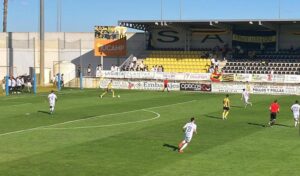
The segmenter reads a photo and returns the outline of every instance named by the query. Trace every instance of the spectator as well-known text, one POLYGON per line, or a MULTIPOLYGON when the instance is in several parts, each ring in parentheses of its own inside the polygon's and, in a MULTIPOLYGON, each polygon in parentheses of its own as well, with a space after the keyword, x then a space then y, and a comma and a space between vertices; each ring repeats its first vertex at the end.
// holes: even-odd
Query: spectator
POLYGON ((111 66, 111 71, 118 71, 118 67, 114 65, 111 66))
POLYGON ((25 88, 25 84, 24 77, 25 76, 20 77, 21 83, 21 89, 23 90, 25 88))
POLYGON ((31 81, 29 78, 25 84, 25 87, 27 87, 27 90, 30 94, 32 86, 31 81))
POLYGON ((144 71, 148 71, 146 72, 150 71, 148 70, 148 66, 145 66, 144 71))
POLYGON ((12 92, 12 78, 11 76, 8 80, 8 90, 11 95, 12 92))
POLYGON ((102 69, 101 64, 97 66, 96 69, 96 77, 100 77, 102 69))
POLYGON ((157 72, 162 72, 162 70, 161 66, 158 66, 157 68, 157 72))
POLYGON ((214 57, 212 57, 211 60, 211 64, 214 68, 215 66, 215 62, 216 62, 214 57))
POLYGON ((144 67, 143 60, 139 66, 141 71, 144 71, 145 69, 145 65, 144 67))
POLYGON ((219 67, 219 62, 220 61, 216 60, 214 65, 216 66, 214 67, 219 67))
POLYGON ((272 81, 273 79, 274 70, 272 69, 271 69, 269 74, 268 75, 268 81, 272 81))
POLYGON ((119 72, 120 70, 120 68, 119 67, 115 65, 115 71, 119 72))
POLYGON ((55 77, 55 85, 57 85, 58 84, 59 74, 58 72, 55 77))
POLYGON ((19 93, 21 92, 21 89, 22 85, 20 77, 17 77, 16 80, 16 92, 19 93))
POLYGON ((11 81, 12 93, 16 93, 16 81, 12 76, 11 81))
POLYGON ((129 67, 130 71, 134 71, 134 62, 131 62, 129 67))
POLYGON ((212 65, 209 69, 209 73, 213 73, 214 71, 214 67, 212 65))
POLYGON ((61 74, 61 81, 60 79, 61 83, 61 87, 64 87, 64 74, 61 74))
POLYGON ((134 64, 134 66, 137 62, 137 57, 134 56, 132 60, 132 61, 134 64))
POLYGON ((92 69, 91 68, 91 64, 89 64, 87 70, 88 77, 89 76, 91 76, 92 69))
POLYGON ((77 65, 77 77, 80 77, 81 70, 81 66, 79 65, 77 65))
POLYGON ((155 67, 154 65, 151 69, 151 72, 156 72, 155 67))

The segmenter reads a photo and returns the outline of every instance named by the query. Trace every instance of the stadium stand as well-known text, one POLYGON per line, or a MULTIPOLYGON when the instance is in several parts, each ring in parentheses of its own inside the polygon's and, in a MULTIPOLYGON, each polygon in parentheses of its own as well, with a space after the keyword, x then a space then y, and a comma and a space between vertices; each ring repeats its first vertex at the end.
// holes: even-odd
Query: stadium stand
POLYGON ((261 53, 257 55, 252 58, 250 58, 246 56, 234 56, 234 58, 229 60, 223 68, 224 72, 227 73, 239 73, 262 74, 270 74, 272 70, 273 74, 299 74, 300 60, 300 54, 298 53, 291 53, 287 51, 282 51, 280 52, 267 52, 261 53))
POLYGON ((144 59, 144 64, 148 66, 149 69, 157 65, 160 66, 160 65, 164 67, 164 72, 180 72, 203 73, 207 73, 209 68, 210 68, 211 63, 210 59, 206 58, 201 55, 204 54, 200 51, 152 51, 147 58, 144 59))

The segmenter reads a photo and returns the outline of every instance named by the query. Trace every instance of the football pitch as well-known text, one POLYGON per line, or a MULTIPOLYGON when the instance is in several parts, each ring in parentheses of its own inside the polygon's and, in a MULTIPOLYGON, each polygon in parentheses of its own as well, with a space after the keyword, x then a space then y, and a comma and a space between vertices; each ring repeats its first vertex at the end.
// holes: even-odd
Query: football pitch
POLYGON ((17 95, 6 97, 0 97, 0 107, 1 111, 0 122, 0 175, 51 176, 149 176, 171 176, 175 175, 204 176, 246 176, 297 175, 300 170, 300 142, 299 129, 294 127, 294 123, 290 107, 298 97, 294 96, 251 95, 252 107, 248 106, 245 110, 240 94, 231 94, 230 98, 232 106, 227 120, 222 121, 222 102, 225 94, 206 94, 191 92, 165 92, 116 90, 116 95, 120 95, 120 98, 112 98, 110 94, 100 100, 99 96, 102 91, 94 89, 76 90, 67 89, 57 93, 58 99, 54 114, 50 116, 47 94, 43 93, 36 95, 17 95), (194 136, 190 144, 181 155, 177 151, 177 145, 183 138, 182 127, 193 115, 196 119, 198 134, 194 136), (271 128, 266 126, 269 119, 269 105, 274 99, 278 99, 281 109, 276 120, 278 124, 271 128))

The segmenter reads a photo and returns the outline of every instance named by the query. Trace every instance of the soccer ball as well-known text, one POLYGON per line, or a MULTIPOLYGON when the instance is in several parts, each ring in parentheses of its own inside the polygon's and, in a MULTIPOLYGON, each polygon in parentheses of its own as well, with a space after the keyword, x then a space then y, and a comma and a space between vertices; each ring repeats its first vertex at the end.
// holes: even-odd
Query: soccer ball
POLYGON ((119 98, 120 98, 120 95, 116 96, 119 98))

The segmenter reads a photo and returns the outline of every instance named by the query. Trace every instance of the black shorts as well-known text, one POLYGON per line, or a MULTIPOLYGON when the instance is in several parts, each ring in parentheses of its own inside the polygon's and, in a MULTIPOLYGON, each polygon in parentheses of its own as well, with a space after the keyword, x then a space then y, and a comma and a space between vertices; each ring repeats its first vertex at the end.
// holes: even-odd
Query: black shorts
POLYGON ((276 117, 277 113, 271 113, 270 116, 270 120, 276 120, 276 117))
POLYGON ((230 108, 228 107, 223 107, 223 110, 229 111, 230 108))

